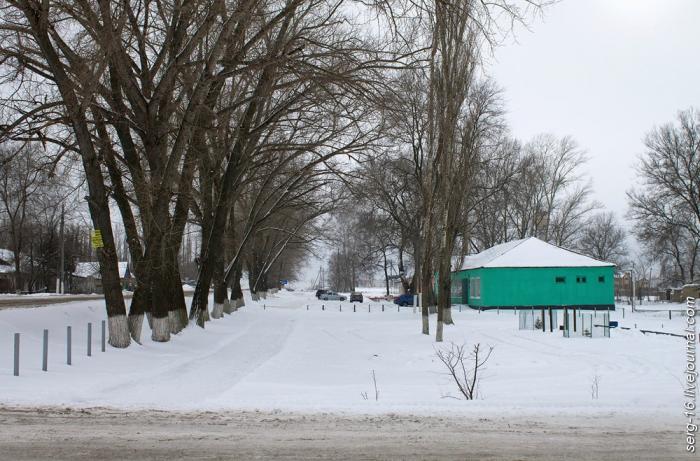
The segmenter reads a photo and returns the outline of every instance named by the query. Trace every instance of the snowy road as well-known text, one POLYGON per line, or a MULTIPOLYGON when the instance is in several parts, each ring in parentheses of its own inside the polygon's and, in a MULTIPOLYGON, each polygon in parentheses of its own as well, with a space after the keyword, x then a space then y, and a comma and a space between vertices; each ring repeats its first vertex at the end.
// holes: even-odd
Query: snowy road
POLYGON ((377 459, 466 460, 633 460, 686 460, 682 433, 654 428, 648 420, 613 418, 606 416, 572 418, 568 417, 466 417, 456 418, 386 415, 365 416, 353 415, 271 413, 261 412, 181 413, 146 411, 124 412, 111 410, 21 409, 0 409, 0 459, 17 461, 40 459, 90 461, 97 459, 108 461, 127 459, 171 460, 176 459, 201 460, 258 459, 291 460, 373 460, 377 459))
MULTIPOLYGON (((73 303, 79 301, 102 300, 104 296, 100 294, 76 295, 62 295, 40 294, 38 295, 4 295, 0 296, 0 310, 16 308, 28 308, 37 307, 55 304, 68 303, 73 303)), ((124 293, 124 299, 130 299, 132 295, 131 293, 124 293)))

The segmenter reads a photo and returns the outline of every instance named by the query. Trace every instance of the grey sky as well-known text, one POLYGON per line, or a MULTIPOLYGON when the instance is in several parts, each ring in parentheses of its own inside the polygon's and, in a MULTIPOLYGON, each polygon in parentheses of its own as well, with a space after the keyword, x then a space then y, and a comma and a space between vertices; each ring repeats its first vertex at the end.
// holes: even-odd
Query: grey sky
POLYGON ((516 137, 526 140, 539 133, 550 132, 558 136, 572 135, 590 157, 588 168, 598 200, 621 217, 626 211, 625 191, 634 186, 635 176, 632 167, 643 150, 642 138, 650 128, 673 120, 678 110, 700 105, 700 0, 565 0, 546 9, 544 18, 533 21, 528 31, 521 27, 517 32, 518 44, 512 41, 496 51, 492 75, 504 89, 509 122, 516 137))

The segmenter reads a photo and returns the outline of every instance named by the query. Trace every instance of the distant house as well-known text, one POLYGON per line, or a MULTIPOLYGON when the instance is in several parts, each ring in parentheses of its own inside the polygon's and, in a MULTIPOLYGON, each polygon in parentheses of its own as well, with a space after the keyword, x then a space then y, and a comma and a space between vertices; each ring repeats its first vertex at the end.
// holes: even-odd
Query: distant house
MULTIPOLYGON (((98 262, 77 262, 75 270, 71 273, 70 284, 70 291, 73 293, 102 293, 102 285, 98 262)), ((135 282, 131 274, 129 267, 128 262, 118 262, 120 281, 124 290, 133 290, 135 282)))
POLYGON ((556 246, 533 237, 500 244, 474 255, 468 256, 460 270, 452 272, 452 302, 485 309, 544 308, 573 307, 586 309, 603 308, 614 309, 614 264, 597 260, 556 246))
POLYGON ((11 250, 4 249, 0 249, 0 293, 6 293, 15 292, 15 277, 14 254, 11 250))

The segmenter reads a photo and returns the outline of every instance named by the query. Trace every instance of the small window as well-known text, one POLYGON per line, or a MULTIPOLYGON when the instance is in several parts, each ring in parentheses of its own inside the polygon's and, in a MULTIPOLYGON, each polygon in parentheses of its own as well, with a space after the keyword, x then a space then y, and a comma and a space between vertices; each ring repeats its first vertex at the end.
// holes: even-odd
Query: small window
POLYGON ((585 276, 577 276, 577 280, 576 278, 577 283, 586 283, 586 281, 587 281, 585 276))
POLYGON ((555 278, 555 283, 560 284, 566 283, 565 282, 565 277, 559 276, 555 278))
POLYGON ((471 278, 470 281, 470 295, 469 293, 470 298, 475 299, 479 299, 481 296, 481 288, 480 277, 475 277, 477 278, 471 278))
POLYGON ((605 281, 605 277, 603 276, 599 276, 598 278, 598 282, 600 283, 604 283, 605 281))

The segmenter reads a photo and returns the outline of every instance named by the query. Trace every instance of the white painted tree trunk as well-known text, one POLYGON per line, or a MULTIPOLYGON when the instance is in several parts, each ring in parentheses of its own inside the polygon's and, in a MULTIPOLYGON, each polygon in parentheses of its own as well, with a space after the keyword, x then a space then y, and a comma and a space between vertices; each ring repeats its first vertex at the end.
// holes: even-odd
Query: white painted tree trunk
POLYGON ((129 346, 131 337, 129 330, 128 320, 126 315, 116 315, 108 318, 109 342, 110 345, 117 348, 125 348, 129 346))
POLYGON ((224 308, 224 304, 222 303, 217 303, 215 302, 212 309, 211 314, 211 318, 218 319, 222 317, 223 316, 224 308))
POLYGON ((170 331, 169 318, 167 317, 159 318, 153 317, 152 322, 152 340, 158 342, 166 342, 170 340, 170 331))
POLYGON ((230 314, 234 311, 235 307, 235 305, 229 299, 225 299, 227 300, 224 300, 223 308, 223 312, 226 314, 230 314))
POLYGON ((168 322, 169 330, 171 334, 176 334, 180 332, 184 327, 178 313, 174 311, 168 311, 168 322))
POLYGON ((140 315, 134 315, 128 317, 128 322, 129 330, 131 333, 132 339, 139 344, 141 344, 141 338, 144 316, 143 314, 140 315))
POLYGON ((245 306, 245 302, 243 297, 239 298, 238 297, 235 301, 235 309, 236 311, 240 308, 245 306))

